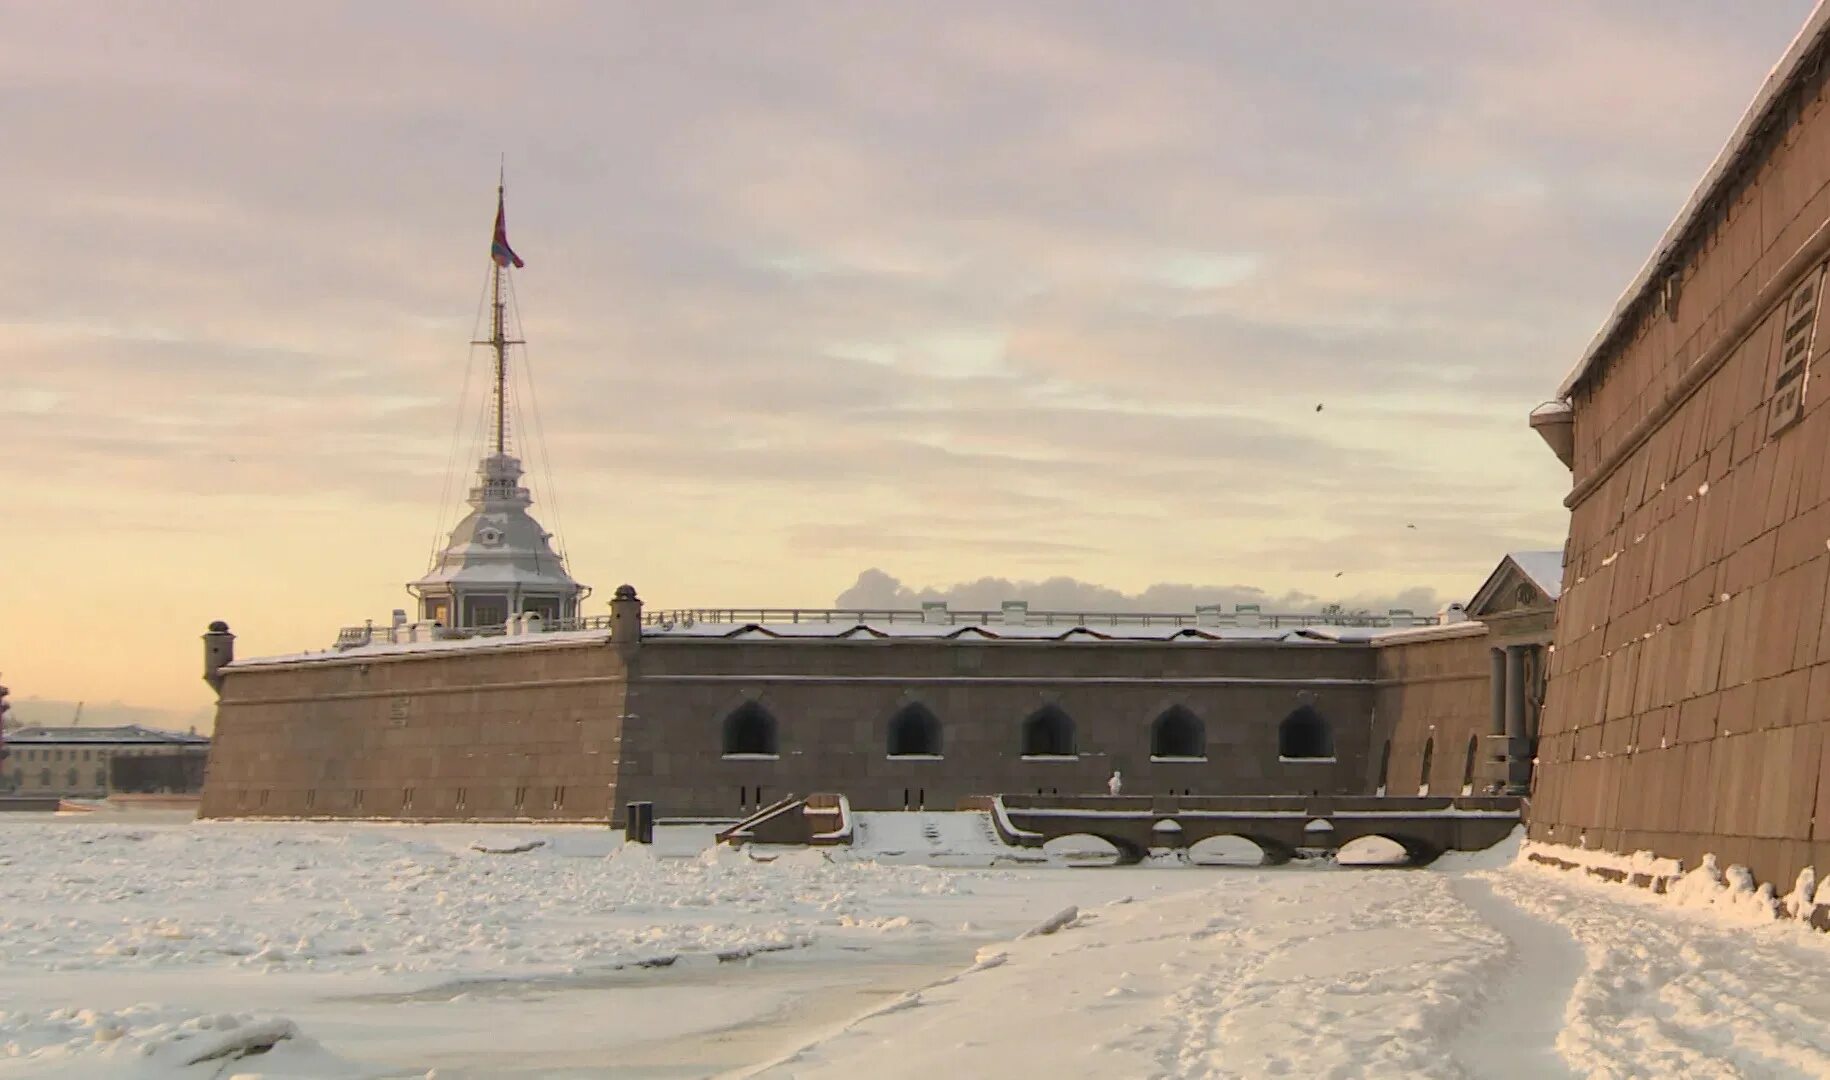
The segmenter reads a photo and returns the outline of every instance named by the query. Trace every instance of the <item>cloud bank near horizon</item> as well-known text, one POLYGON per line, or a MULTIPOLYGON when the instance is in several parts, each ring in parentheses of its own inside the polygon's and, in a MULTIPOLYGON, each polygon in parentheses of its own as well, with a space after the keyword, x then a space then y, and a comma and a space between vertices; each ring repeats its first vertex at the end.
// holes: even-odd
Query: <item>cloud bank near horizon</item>
POLYGON ((943 601, 956 610, 998 610, 1004 600, 1025 600, 1033 610, 1103 612, 1144 612, 1187 613, 1204 604, 1258 604, 1265 613, 1315 612, 1329 604, 1338 604, 1346 610, 1382 614, 1397 608, 1421 614, 1435 613, 1447 602, 1432 586, 1417 586, 1394 592, 1342 592, 1325 597, 1295 590, 1274 593, 1254 586, 1156 583, 1135 594, 1066 576, 1033 581, 986 577, 942 587, 912 587, 877 567, 861 571, 856 582, 835 599, 836 608, 913 609, 925 602, 943 601))

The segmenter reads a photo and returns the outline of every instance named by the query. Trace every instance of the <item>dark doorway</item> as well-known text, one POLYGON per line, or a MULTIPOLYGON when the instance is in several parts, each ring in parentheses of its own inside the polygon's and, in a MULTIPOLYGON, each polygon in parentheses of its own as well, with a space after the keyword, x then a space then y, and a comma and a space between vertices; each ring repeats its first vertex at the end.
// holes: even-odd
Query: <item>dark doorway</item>
POLYGON ((940 723, 931 711, 919 703, 911 703, 899 710, 891 719, 888 731, 887 752, 890 757, 915 756, 940 756, 942 752, 940 723))
POLYGON ((1023 723, 1021 733, 1022 755, 1027 756, 1076 756, 1074 723, 1066 713, 1056 706, 1046 706, 1032 714, 1023 723))
POLYGON ((1204 722, 1187 708, 1177 705, 1165 710, 1153 723, 1151 733, 1151 757, 1200 759, 1206 756, 1204 722))
POLYGON ((759 705, 753 702, 747 702, 727 716, 724 723, 723 744, 724 755, 775 755, 777 751, 776 724, 774 718, 759 705))
POLYGON ((1328 759, 1334 756, 1330 726, 1325 718, 1311 706, 1303 705, 1286 716, 1279 726, 1279 755, 1284 758, 1305 759, 1328 759))

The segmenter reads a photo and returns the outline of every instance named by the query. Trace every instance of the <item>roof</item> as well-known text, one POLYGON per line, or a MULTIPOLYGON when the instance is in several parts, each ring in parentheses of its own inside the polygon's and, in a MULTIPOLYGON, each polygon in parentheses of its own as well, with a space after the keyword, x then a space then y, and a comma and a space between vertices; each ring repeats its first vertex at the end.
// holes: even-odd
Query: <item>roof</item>
POLYGON ((46 743, 120 744, 206 746, 210 744, 210 737, 193 733, 180 733, 134 725, 115 726, 31 726, 6 732, 4 741, 9 744, 46 743))
POLYGON ((1168 624, 1126 624, 1097 626, 847 622, 760 623, 681 623, 668 628, 646 627, 643 640, 707 641, 758 640, 915 640, 973 642, 1167 643, 1178 644, 1246 643, 1311 645, 1316 644, 1365 643, 1385 635, 1439 627, 1406 628, 1317 626, 1298 628, 1190 626, 1168 624))
POLYGON ((1467 611, 1476 619, 1522 611, 1540 610, 1535 602, 1523 605, 1509 592, 1521 578, 1539 591, 1554 605, 1560 595, 1563 572, 1561 551, 1530 550, 1508 553, 1488 576, 1467 605, 1467 611))
POLYGON ((587 644, 607 642, 611 634, 607 629, 552 631, 521 635, 472 636, 419 642, 379 643, 342 649, 332 648, 260 657, 238 658, 225 667, 235 670, 274 665, 368 659, 409 654, 587 644))
POLYGON ((1830 29, 1830 0, 1820 0, 1778 63, 1767 75, 1741 120, 1639 272, 1621 296, 1614 309, 1557 390, 1558 398, 1568 397, 1598 361, 1642 294, 1646 292, 1715 196, 1735 175, 1738 167, 1751 156, 1757 138, 1763 131, 1770 112, 1801 71, 1804 62, 1830 29))
POLYGON ((1551 599, 1555 600, 1560 596, 1563 573, 1563 554, 1561 550, 1512 551, 1506 556, 1551 599))

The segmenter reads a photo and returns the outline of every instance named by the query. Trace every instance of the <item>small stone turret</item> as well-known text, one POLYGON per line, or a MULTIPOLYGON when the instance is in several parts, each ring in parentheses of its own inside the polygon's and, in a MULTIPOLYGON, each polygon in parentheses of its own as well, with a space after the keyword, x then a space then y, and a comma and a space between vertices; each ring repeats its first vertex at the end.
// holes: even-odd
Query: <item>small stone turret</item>
POLYGON ((204 645, 204 664, 203 679, 219 694, 223 683, 221 669, 233 661, 235 637, 225 622, 219 620, 211 623, 202 638, 204 645))
POLYGON ((642 619, 642 603, 633 586, 624 583, 615 590, 611 604, 611 642, 620 645, 635 645, 640 643, 642 619))

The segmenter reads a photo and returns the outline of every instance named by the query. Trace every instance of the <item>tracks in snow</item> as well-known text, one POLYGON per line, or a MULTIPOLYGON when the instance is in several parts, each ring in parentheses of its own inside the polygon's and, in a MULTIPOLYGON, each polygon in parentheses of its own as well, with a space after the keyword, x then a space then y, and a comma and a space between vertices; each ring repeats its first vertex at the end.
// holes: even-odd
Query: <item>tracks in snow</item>
POLYGON ((1452 1039, 1451 1050, 1468 1074, 1488 1080, 1546 1080, 1573 1075, 1556 1048, 1575 986, 1585 967, 1582 949, 1565 928, 1531 915, 1498 894, 1483 876, 1462 875, 1452 879, 1455 895, 1507 938, 1510 952, 1508 972, 1496 993, 1490 995, 1478 1016, 1452 1039))

